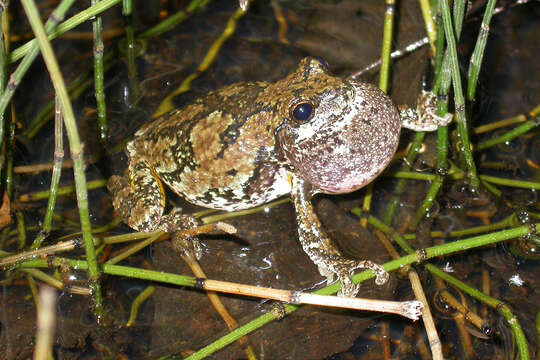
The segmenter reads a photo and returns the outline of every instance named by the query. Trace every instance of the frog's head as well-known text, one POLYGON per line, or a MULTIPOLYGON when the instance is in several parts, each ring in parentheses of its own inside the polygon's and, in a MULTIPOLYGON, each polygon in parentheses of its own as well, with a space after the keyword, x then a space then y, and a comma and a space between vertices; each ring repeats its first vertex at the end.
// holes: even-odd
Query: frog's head
POLYGON ((307 58, 302 61, 297 71, 290 75, 288 83, 291 95, 281 110, 283 122, 277 131, 278 142, 283 155, 293 168, 296 175, 311 183, 316 192, 329 193, 347 193, 357 190, 372 181, 388 164, 396 151, 401 126, 397 109, 390 98, 375 86, 353 80, 345 80, 329 75, 327 65, 315 59, 307 58))

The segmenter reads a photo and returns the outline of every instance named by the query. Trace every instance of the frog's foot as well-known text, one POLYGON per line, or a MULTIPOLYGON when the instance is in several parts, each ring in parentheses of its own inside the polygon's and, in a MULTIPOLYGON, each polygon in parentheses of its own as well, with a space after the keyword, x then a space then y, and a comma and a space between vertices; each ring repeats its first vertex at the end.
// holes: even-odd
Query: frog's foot
POLYGON ((156 225, 156 230, 161 230, 165 232, 173 232, 190 229, 194 228, 200 225, 200 222, 192 216, 183 212, 181 208, 178 207, 171 210, 169 214, 161 216, 159 220, 156 225))
POLYGON ((192 261, 200 260, 202 256, 202 247, 200 242, 197 237, 185 236, 180 232, 173 234, 171 239, 174 250, 188 263, 192 261))
POLYGON ((446 126, 453 120, 453 114, 448 113, 442 117, 437 115, 437 99, 435 94, 430 91, 422 91, 417 100, 417 104, 416 109, 412 109, 404 105, 398 107, 402 126, 409 129, 417 131, 435 131, 440 126, 446 126))
POLYGON ((359 290, 359 285, 355 285, 351 279, 356 269, 371 269, 376 275, 375 283, 378 285, 383 285, 388 281, 389 275, 384 268, 380 265, 368 260, 358 261, 350 259, 341 258, 338 262, 337 259, 329 259, 323 264, 319 264, 319 271, 321 275, 326 277, 329 284, 333 282, 336 275, 342 286, 342 288, 339 294, 345 296, 352 297, 356 296, 359 290))
MULTIPOLYGON (((184 230, 175 232, 171 237, 173 247, 187 262, 191 261, 200 260, 202 253, 202 247, 198 239, 198 236, 204 234, 214 234, 218 233, 235 234, 237 231, 235 227, 229 224, 220 222, 198 226, 196 221, 193 217, 189 217, 192 225, 184 230)), ((187 219, 185 215, 181 214, 181 220, 187 219)))

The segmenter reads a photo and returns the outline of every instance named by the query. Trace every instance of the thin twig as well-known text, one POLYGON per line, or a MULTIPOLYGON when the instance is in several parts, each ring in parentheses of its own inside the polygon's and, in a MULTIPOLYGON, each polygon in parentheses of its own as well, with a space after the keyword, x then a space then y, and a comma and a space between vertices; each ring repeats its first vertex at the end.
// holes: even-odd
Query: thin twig
POLYGON ((426 331, 427 336, 429 340, 429 345, 432 353, 433 359, 440 360, 444 359, 442 351, 442 346, 429 305, 429 303, 427 299, 417 272, 413 268, 407 273, 416 298, 424 305, 422 312, 422 318, 426 331))
POLYGON ((54 254, 60 252, 70 251, 74 249, 79 245, 77 240, 70 240, 34 250, 25 252, 21 252, 13 255, 0 258, 0 269, 5 269, 10 267, 16 264, 33 258, 37 258, 54 254))
POLYGON ((238 20, 245 15, 246 11, 238 8, 236 12, 230 17, 223 32, 210 47, 205 56, 197 68, 195 72, 186 77, 179 87, 174 91, 165 97, 156 110, 153 115, 154 118, 159 116, 169 111, 174 107, 173 102, 173 98, 190 90, 191 82, 208 69, 212 65, 223 45, 236 31, 238 20))
MULTIPOLYGON (((176 235, 173 240, 173 247, 177 251, 196 277, 200 279, 206 279, 207 277, 197 259, 197 255, 193 248, 193 238, 188 238, 176 235)), ((217 292, 207 289, 206 294, 212 305, 227 326, 227 328, 231 331, 239 327, 237 322, 227 309, 221 300, 217 292)), ((239 343, 244 349, 247 359, 254 360, 256 359, 255 353, 249 342, 248 336, 244 336, 238 340, 239 343)))
POLYGON ((40 289, 39 300, 39 304, 37 322, 37 328, 36 341, 33 358, 35 360, 49 360, 52 356, 52 347, 54 340, 56 317, 56 292, 52 287, 44 286, 40 289))

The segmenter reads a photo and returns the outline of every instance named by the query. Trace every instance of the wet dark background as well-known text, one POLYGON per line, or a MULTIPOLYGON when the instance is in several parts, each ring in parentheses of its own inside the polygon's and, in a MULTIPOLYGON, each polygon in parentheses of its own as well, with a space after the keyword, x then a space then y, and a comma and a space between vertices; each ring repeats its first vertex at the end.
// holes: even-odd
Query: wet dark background
MULTIPOLYGON (((325 58, 333 72, 345 77, 379 59, 384 9, 382 2, 361 1, 278 1, 288 25, 285 40, 278 38, 278 26, 271 2, 255 0, 246 16, 239 21, 236 33, 225 44, 212 67, 192 83, 191 91, 175 98, 175 104, 180 107, 205 92, 239 81, 261 80, 274 81, 293 71, 300 59, 307 55, 325 58)), ((74 101, 80 134, 84 141, 88 180, 101 179, 122 172, 127 162, 121 147, 141 124, 148 122, 160 101, 196 69, 209 47, 221 33, 236 7, 235 1, 214 1, 169 33, 138 44, 141 55, 137 59, 138 96, 131 90, 121 36, 123 24, 118 6, 104 13, 106 39, 105 53, 117 52, 105 78, 109 135, 104 145, 98 140, 92 86, 74 101)), ((125 328, 131 302, 149 283, 125 278, 103 277, 103 287, 111 324, 100 327, 94 323, 88 299, 62 292, 58 301, 58 333, 54 355, 60 359, 113 358, 156 358, 170 354, 189 354, 225 334, 226 328, 201 291, 159 285, 154 295, 142 307, 134 327, 125 328)), ((361 359, 382 358, 379 340, 382 327, 390 326, 392 358, 422 358, 417 342, 425 341, 423 325, 394 317, 347 311, 305 307, 287 318, 273 323, 249 335, 249 341, 261 359, 361 359)), ((286 289, 308 289, 322 280, 297 243, 294 210, 288 203, 265 212, 229 220, 240 230, 236 237, 207 237, 201 264, 209 278, 286 289)), ((497 3, 506 8, 493 19, 475 104, 469 104, 472 127, 529 112, 539 101, 538 29, 540 10, 538 2, 513 7, 509 1, 497 3)), ((538 307, 538 256, 531 244, 515 242, 477 250, 433 261, 470 285, 480 288, 482 272, 491 278, 491 295, 510 304, 524 329, 533 357, 537 346, 535 318, 538 307), (526 254, 509 251, 518 244, 526 254), (523 280, 522 284, 509 281, 516 276, 523 280)), ((498 221, 520 210, 540 211, 536 192, 503 187, 500 199, 487 194, 472 196, 462 182, 447 180, 430 218, 420 225, 414 247, 432 246, 434 240, 426 235, 431 230, 451 231, 498 221)), ((15 107, 18 123, 15 165, 51 162, 54 144, 51 121, 31 138, 23 133, 40 110, 52 99, 53 91, 43 64, 39 59, 16 92, 15 107)), ((466 305, 485 316, 495 331, 490 338, 469 326, 472 347, 464 351, 450 310, 443 304, 432 307, 446 358, 464 358, 468 350, 471 358, 514 359, 515 344, 502 317, 466 296, 466 305)), ((349 209, 361 206, 365 190, 344 196, 321 197, 316 200, 318 212, 333 238, 351 255, 383 262, 390 258, 371 232, 362 228, 349 209)), ((23 280, 5 281, 2 296, 0 358, 29 358, 35 331, 35 309, 23 280)), ((480 173, 540 182, 539 169, 531 164, 540 164, 540 141, 537 129, 508 144, 475 154, 480 173), (486 166, 496 161, 501 167, 486 166)), ((428 48, 424 48, 392 63, 390 94, 397 103, 413 104, 425 76, 429 79, 428 48)), ((84 24, 69 35, 53 42, 64 76, 68 82, 92 69, 91 24, 84 24)), ((190 271, 166 241, 134 255, 121 264, 190 275, 190 271)), ((425 36, 423 22, 417 1, 400 1, 397 7, 394 49, 399 49, 425 36)), ((143 31, 159 21, 159 11, 172 13, 186 4, 182 2, 138 2, 134 4, 133 28, 143 31)), ((409 180, 393 224, 396 229, 413 216, 430 184, 409 180)), ((273 307, 269 302, 223 295, 225 305, 241 325, 273 307)), ((58 198, 56 229, 48 242, 77 231, 78 216, 74 196, 58 198)), ((412 299, 409 282, 394 274, 390 283, 380 288, 370 281, 363 285, 361 296, 394 299, 412 299)), ((103 188, 89 192, 91 214, 94 228, 108 223, 113 215, 110 197, 103 188)), ((465 75, 483 10, 468 15, 458 49, 465 75)), ((49 188, 50 172, 15 175, 16 195, 49 188)), ((396 180, 383 176, 374 183, 373 215, 380 217, 393 192, 396 180)), ((28 227, 40 223, 47 202, 19 203, 28 227)), ((18 2, 12 4, 13 34, 30 34, 18 2)), ((414 166, 419 169, 429 167, 435 155, 435 136, 426 136, 427 151, 414 166)), ((213 356, 218 359, 245 358, 242 348, 235 343, 213 356)), ((418 267, 429 300, 438 301, 431 276, 418 267)), ((413 134, 404 130, 399 148, 405 149, 413 134)), ((63 170, 62 184, 73 184, 72 172, 63 170)), ((73 272, 74 283, 84 285, 85 273, 73 272)), ((378 82, 376 71, 363 75, 364 81, 378 82)), ((112 235, 131 231, 123 224, 110 231, 112 235)), ((181 199, 171 194, 170 203, 186 206, 181 199)), ((473 138, 474 143, 495 135, 491 133, 473 138)), ((3 241, 6 249, 13 245, 12 237, 3 241)), ((89 4, 78 3, 72 15, 89 4)), ((48 3, 41 8, 44 14, 51 10, 48 3)))

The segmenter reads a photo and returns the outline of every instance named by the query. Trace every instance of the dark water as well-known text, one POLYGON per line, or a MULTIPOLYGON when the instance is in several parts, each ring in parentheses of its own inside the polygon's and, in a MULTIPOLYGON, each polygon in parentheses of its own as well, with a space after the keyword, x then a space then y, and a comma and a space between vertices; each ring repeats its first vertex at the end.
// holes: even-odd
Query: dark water
MULTIPOLYGON (((88 72, 89 85, 73 102, 87 162, 86 175, 89 180, 105 179, 124 170, 127 160, 121 146, 141 124, 148 122, 160 101, 195 70, 235 9, 235 2, 213 2, 165 35, 139 42, 135 76, 130 75, 125 57, 120 8, 114 8, 105 13, 105 54, 114 53, 105 77, 109 134, 104 144, 98 140, 95 122, 95 104, 91 81, 92 56, 91 25, 81 25, 71 37, 54 41, 55 51, 68 84, 88 72)), ((232 37, 226 42, 212 66, 192 83, 190 91, 173 99, 179 108, 205 92, 239 81, 274 81, 293 71, 301 58, 308 55, 326 59, 334 73, 345 76, 379 59, 384 9, 381 3, 345 1, 281 2, 273 8, 269 2, 255 1, 232 37), (278 9, 288 24, 284 37, 279 38, 278 9)), ((126 327, 132 301, 150 282, 105 275, 102 282, 108 316, 105 326, 96 326, 88 297, 59 292, 54 356, 59 359, 114 358, 156 358, 167 355, 186 356, 228 332, 202 291, 157 284, 154 295, 142 305, 134 326, 126 327)), ((249 335, 249 342, 259 359, 381 359, 385 355, 383 336, 388 336, 390 358, 421 358, 425 347, 429 348, 422 321, 414 323, 391 316, 306 307, 249 335)), ((323 280, 298 245, 293 207, 288 202, 271 210, 228 220, 239 229, 236 237, 212 236, 204 239, 201 265, 209 278, 283 289, 309 289, 323 280)), ((527 113, 539 104, 540 90, 537 36, 539 11, 538 2, 512 7, 510 2, 499 2, 505 9, 493 18, 475 103, 466 103, 472 128, 527 113)), ((538 236, 435 259, 431 262, 462 281, 511 306, 527 338, 531 357, 538 356, 535 317, 538 310, 538 236)), ((472 193, 461 179, 447 179, 426 219, 420 223, 410 244, 418 249, 456 240, 452 232, 498 222, 516 213, 526 224, 537 222, 540 208, 536 190, 499 186, 500 197, 486 191, 472 193)), ((456 314, 441 298, 442 287, 421 266, 417 266, 447 358, 513 359, 517 348, 507 324, 499 313, 450 286, 447 290, 493 330, 488 336, 470 323, 455 320, 456 314)), ((30 136, 26 131, 54 94, 42 61, 38 60, 17 90, 14 100, 17 121, 14 166, 52 162, 54 147, 51 120, 30 136)), ((35 310, 24 273, 5 272, 2 296, 0 358, 26 359, 32 355, 35 332, 35 310)), ((362 206, 365 189, 350 195, 316 198, 318 213, 332 237, 348 254, 381 262, 391 259, 375 236, 373 228, 363 229, 349 210, 362 206)), ((479 174, 540 182, 540 138, 534 129, 512 142, 474 153, 479 174)), ((428 51, 426 47, 392 63, 390 94, 396 103, 413 105, 424 78, 430 79, 428 51)), ((190 275, 190 270, 166 241, 139 252, 120 264, 190 275)), ((424 36, 423 21, 416 1, 402 1, 397 8, 394 47, 400 49, 424 36)), ((392 226, 399 232, 410 233, 408 226, 431 184, 410 179, 401 193, 392 226)), ((79 230, 75 196, 58 198, 54 228, 46 244, 79 230)), ((225 294, 221 300, 241 325, 274 308, 271 303, 225 294)), ((400 300, 414 297, 406 277, 394 276, 389 284, 379 288, 370 281, 363 285, 360 296, 400 300)), ((135 2, 133 25, 138 34, 159 21, 159 12, 175 13, 174 5, 135 2)), ((468 14, 458 48, 463 76, 466 72, 483 9, 468 14)), ((114 213, 105 188, 89 191, 91 219, 94 228, 109 224, 114 213)), ((15 171, 13 200, 29 192, 49 188, 51 172, 23 173, 15 171)), ((381 219, 396 190, 397 180, 384 176, 375 181, 371 214, 381 219)), ((27 227, 41 223, 47 202, 14 202, 11 208, 20 211, 27 227)), ((428 134, 424 141, 426 150, 411 167, 434 174, 436 134, 428 134)), ((73 285, 86 286, 86 273, 74 270, 42 269, 73 285)), ((236 343, 213 355, 219 359, 246 358, 242 346, 236 343)), ((13 5, 13 34, 31 34, 22 22, 23 10, 13 5)), ((2 240, 5 251, 17 251, 17 234, 4 234, 2 240)), ((505 133, 510 127, 472 137, 473 145, 505 133)), ((114 257, 124 244, 99 249, 101 258, 114 257)), ((61 186, 74 183, 70 168, 62 173, 61 186)), ((129 227, 120 224, 104 235, 130 233, 129 227)), ((452 163, 461 166, 454 142, 448 152, 452 163)), ((399 147, 404 150, 414 135, 404 131, 399 147)), ((374 70, 362 76, 364 80, 376 83, 379 78, 374 70)), ((171 193, 169 205, 190 206, 171 193)), ((82 249, 62 256, 81 259, 82 249)), ((27 245, 37 234, 29 229, 27 245)), ((404 163, 398 160, 390 169, 397 170, 404 163)))

